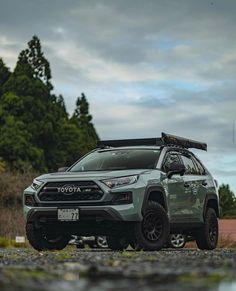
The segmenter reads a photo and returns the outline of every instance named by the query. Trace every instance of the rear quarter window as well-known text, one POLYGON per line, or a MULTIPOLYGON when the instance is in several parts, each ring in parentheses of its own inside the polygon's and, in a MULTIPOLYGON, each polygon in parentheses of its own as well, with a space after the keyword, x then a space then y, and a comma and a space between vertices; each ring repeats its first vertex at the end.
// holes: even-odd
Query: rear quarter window
POLYGON ((190 175, 199 175, 199 171, 197 167, 191 157, 186 155, 181 155, 181 158, 186 169, 185 174, 190 175))

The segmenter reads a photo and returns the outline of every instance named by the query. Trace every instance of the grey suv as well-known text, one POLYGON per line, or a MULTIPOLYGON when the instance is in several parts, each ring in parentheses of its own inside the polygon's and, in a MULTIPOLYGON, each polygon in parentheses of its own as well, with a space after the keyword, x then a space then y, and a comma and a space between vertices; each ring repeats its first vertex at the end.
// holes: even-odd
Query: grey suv
POLYGON ((26 231, 29 242, 36 250, 55 249, 63 249, 70 240, 72 235, 81 236, 106 236, 109 248, 116 250, 123 250, 130 244, 137 249, 150 250, 159 250, 165 245, 171 233, 179 233, 195 238, 197 244, 200 249, 213 249, 217 246, 218 234, 219 200, 216 183, 209 171, 188 148, 195 148, 206 151, 207 144, 163 133, 161 138, 100 141, 97 148, 83 157, 70 167, 56 173, 47 174, 37 177, 33 182, 24 192, 24 211, 26 219, 26 231))

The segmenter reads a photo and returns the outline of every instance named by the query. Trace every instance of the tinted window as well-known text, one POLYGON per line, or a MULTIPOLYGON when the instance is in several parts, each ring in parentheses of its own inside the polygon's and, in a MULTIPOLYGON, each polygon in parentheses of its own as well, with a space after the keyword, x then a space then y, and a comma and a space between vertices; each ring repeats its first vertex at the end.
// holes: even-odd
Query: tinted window
POLYGON ((198 160, 195 158, 193 159, 197 167, 198 173, 200 175, 205 175, 205 170, 198 160))
POLYGON ((160 151, 159 149, 155 150, 143 149, 133 149, 131 150, 110 150, 98 151, 91 153, 78 162, 70 171, 90 171, 115 170, 138 169, 151 169, 155 168, 156 163, 159 157, 160 151))
POLYGON ((196 167, 192 159, 191 158, 184 155, 181 155, 182 160, 184 165, 186 169, 185 174, 191 174, 195 175, 198 174, 197 168, 196 167))
POLYGON ((169 170, 171 165, 174 164, 179 164, 181 163, 179 158, 179 154, 175 152, 168 152, 166 156, 164 162, 162 166, 162 170, 167 173, 169 170))

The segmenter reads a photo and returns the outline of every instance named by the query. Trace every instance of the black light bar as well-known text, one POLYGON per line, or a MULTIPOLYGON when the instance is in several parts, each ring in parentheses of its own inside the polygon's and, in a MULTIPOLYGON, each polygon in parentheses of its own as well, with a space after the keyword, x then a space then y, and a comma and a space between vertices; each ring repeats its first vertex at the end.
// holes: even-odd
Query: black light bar
POLYGON ((152 138, 134 139, 112 140, 110 140, 98 141, 97 147, 99 148, 112 147, 135 146, 147 146, 154 145, 158 146, 171 145, 177 146, 185 148, 194 148, 203 150, 207 151, 207 144, 205 143, 200 142, 168 134, 164 133, 162 133, 162 137, 160 138, 152 138))

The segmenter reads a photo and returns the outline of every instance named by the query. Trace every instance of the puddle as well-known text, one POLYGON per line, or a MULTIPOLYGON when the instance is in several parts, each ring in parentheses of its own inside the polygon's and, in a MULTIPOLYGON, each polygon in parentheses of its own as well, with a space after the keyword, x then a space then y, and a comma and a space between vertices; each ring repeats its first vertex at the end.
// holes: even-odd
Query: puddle
POLYGON ((234 282, 224 282, 220 283, 217 291, 226 291, 224 290, 231 291, 236 291, 236 281, 232 281, 234 282))
POLYGON ((146 291, 167 291, 171 290, 180 291, 197 291, 201 290, 208 291, 236 291, 236 278, 235 274, 236 266, 236 250, 217 250, 213 252, 202 252, 194 250, 166 251, 155 253, 141 252, 137 254, 136 252, 127 252, 120 253, 93 251, 76 251, 69 249, 59 252, 51 252, 39 253, 27 250, 0 250, 0 291, 75 291, 127 291, 125 290, 146 291))
POLYGON ((157 290, 162 291, 167 291, 171 290, 180 291, 187 291, 189 290, 194 291, 198 291, 201 289, 207 291, 236 291, 236 281, 230 282, 222 282, 215 284, 208 284, 201 282, 195 281, 194 283, 188 282, 190 283, 165 282, 167 283, 151 283, 147 280, 137 280, 123 279, 119 280, 105 279, 90 280, 87 278, 83 278, 75 280, 75 278, 68 278, 68 280, 61 280, 44 282, 37 287, 37 282, 32 283, 28 285, 27 284, 11 285, 2 285, 0 281, 0 287, 1 291, 43 291, 75 291, 73 290, 82 291, 88 291, 86 290, 95 291, 125 291, 130 289, 138 291, 140 290, 151 291, 157 290))
POLYGON ((86 290, 95 291, 109 291, 114 290, 121 291, 125 291, 130 289, 138 291, 140 290, 151 291, 157 290, 162 291, 167 291, 171 290, 180 291, 186 291, 190 290, 194 291, 198 291, 201 289, 207 291, 236 291, 236 281, 232 282, 224 282, 217 284, 205 285, 199 284, 196 282, 193 284, 170 283, 162 284, 149 284, 149 282, 145 280, 100 280, 96 281, 96 280, 92 282, 86 279, 81 279, 80 281, 56 283, 48 287, 45 291, 72 291, 76 290, 81 291, 88 291, 86 290))

